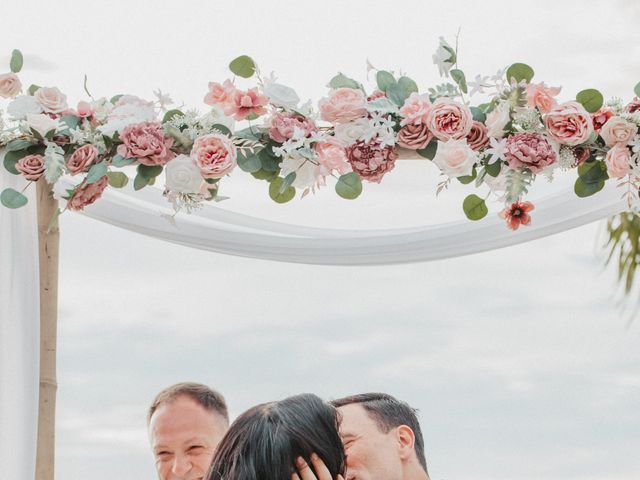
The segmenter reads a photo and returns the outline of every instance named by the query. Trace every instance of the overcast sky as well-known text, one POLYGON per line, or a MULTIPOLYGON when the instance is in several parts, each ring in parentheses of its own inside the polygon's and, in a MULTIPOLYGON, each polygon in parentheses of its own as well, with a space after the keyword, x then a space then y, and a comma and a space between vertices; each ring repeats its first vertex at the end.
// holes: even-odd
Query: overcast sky
MULTIPOLYGON (((231 257, 187 249, 123 231, 74 214, 63 215, 61 250, 57 478, 141 480, 155 476, 144 425, 145 409, 155 393, 170 382, 199 380, 223 391, 235 416, 253 404, 309 390, 328 398, 370 390, 385 390, 419 407, 427 445, 427 459, 433 479, 507 479, 636 480, 640 474, 640 323, 628 324, 615 302, 615 273, 604 269, 600 250, 602 225, 595 224, 523 245, 462 258, 404 266, 356 268, 295 265, 231 257)), ((451 41, 461 27, 460 64, 470 78, 521 60, 535 67, 536 79, 563 86, 562 98, 570 99, 582 88, 597 87, 608 96, 629 97, 640 76, 640 10, 635 1, 540 1, 518 5, 512 2, 326 1, 318 2, 70 2, 34 2, 5 13, 0 21, 4 64, 12 47, 25 52, 23 82, 60 87, 73 100, 84 98, 82 80, 85 73, 93 96, 129 93, 150 97, 154 88, 169 92, 176 102, 200 108, 208 81, 227 79, 227 62, 243 52, 253 56, 266 74, 274 69, 281 82, 295 87, 302 98, 320 99, 328 81, 338 70, 365 81, 367 57, 375 67, 402 70, 417 80, 423 90, 440 80, 430 58, 441 34, 451 41)), ((399 165, 380 186, 368 187, 357 203, 345 204, 328 189, 315 197, 281 206, 273 205, 259 184, 248 185, 241 172, 227 183, 231 198, 219 206, 257 216, 310 225, 373 228, 417 225, 459 219, 462 194, 458 188, 435 200, 431 186, 436 171, 411 162, 399 165)))

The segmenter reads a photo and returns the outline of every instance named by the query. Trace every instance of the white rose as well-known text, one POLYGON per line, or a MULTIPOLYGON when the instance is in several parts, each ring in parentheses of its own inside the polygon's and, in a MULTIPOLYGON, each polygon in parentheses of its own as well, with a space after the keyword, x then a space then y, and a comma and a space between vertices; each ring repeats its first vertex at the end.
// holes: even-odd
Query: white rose
POLYGON ((28 126, 37 132, 43 137, 45 137, 47 133, 53 130, 55 131, 60 125, 58 120, 52 118, 45 114, 27 114, 26 119, 28 126))
POLYGON ((446 142, 438 141, 436 154, 433 161, 440 169, 443 173, 449 177, 471 176, 473 167, 478 161, 477 153, 468 145, 465 139, 459 140, 450 139, 446 142))
POLYGON ((44 111, 48 113, 59 114, 68 109, 66 97, 57 87, 41 87, 34 93, 34 97, 42 107, 44 111))
POLYGON ((189 194, 195 194, 200 192, 203 181, 200 170, 193 159, 189 156, 181 154, 168 162, 165 167, 165 173, 166 177, 165 184, 167 189, 173 192, 177 192, 189 194))
POLYGON ((295 90, 287 86, 273 82, 267 82, 264 87, 263 91, 273 105, 291 109, 295 109, 299 103, 300 99, 295 90))
POLYGON ((371 129, 371 125, 368 119, 364 118, 361 118, 354 121, 336 125, 334 132, 335 138, 345 146, 351 145, 368 134, 371 129))
POLYGON ((451 48, 442 36, 439 40, 440 41, 439 46, 433 56, 433 63, 437 65, 441 76, 445 76, 448 75, 450 70, 455 63, 452 57, 451 48), (447 50, 447 46, 450 50, 447 50))
POLYGON ((511 121, 510 114, 510 106, 508 102, 500 102, 496 108, 487 115, 485 123, 488 129, 487 134, 489 137, 496 138, 502 138, 505 132, 504 130, 507 124, 511 121))
POLYGON ((7 112, 14 120, 25 120, 28 114, 38 114, 43 112, 42 106, 37 101, 34 97, 27 95, 20 95, 13 100, 7 107, 7 112))
POLYGON ((280 174, 283 178, 292 172, 296 172, 296 177, 291 186, 302 189, 310 188, 316 185, 320 179, 321 175, 319 166, 293 151, 292 154, 285 156, 280 165, 281 170, 280 174))
POLYGON ((120 98, 109 114, 108 122, 104 125, 97 128, 105 135, 112 135, 116 132, 122 131, 125 127, 129 125, 153 121, 156 120, 156 113, 153 103, 141 99, 135 96, 127 95, 120 98))

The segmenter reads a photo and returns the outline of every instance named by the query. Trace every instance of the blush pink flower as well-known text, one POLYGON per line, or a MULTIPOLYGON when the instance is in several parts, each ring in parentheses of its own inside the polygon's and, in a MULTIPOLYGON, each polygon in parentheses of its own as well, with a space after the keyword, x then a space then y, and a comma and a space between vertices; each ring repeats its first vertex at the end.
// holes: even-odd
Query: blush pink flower
POLYGON ((575 146, 586 142, 594 131, 592 120, 589 114, 579 102, 567 102, 554 107, 544 116, 544 123, 550 137, 558 143, 571 146, 575 146))
POLYGON ((86 144, 73 152, 67 162, 67 167, 70 174, 75 175, 84 171, 96 162, 99 153, 96 147, 91 144, 86 144))
POLYGON ((34 93, 34 97, 46 113, 59 114, 68 109, 66 97, 57 87, 41 87, 34 93))
POLYGON ((222 84, 215 82, 209 82, 208 87, 209 90, 204 98, 204 103, 211 106, 218 105, 224 105, 230 102, 236 89, 233 83, 228 79, 222 84))
POLYGON ((611 108, 603 107, 596 112, 591 114, 594 128, 596 132, 600 132, 602 127, 609 119, 615 115, 615 112, 611 108))
POLYGON ((117 153, 125 158, 135 158, 142 164, 148 166, 164 165, 176 155, 170 150, 174 142, 172 138, 166 136, 160 122, 147 122, 126 126, 120 135, 120 139, 124 142, 117 149, 117 153))
POLYGON ((405 101, 404 105, 399 109, 400 116, 404 117, 401 123, 401 127, 410 124, 418 125, 427 123, 428 114, 431 107, 431 103, 427 94, 420 94, 413 92, 405 101))
POLYGON ((315 150, 317 155, 320 168, 320 172, 322 176, 327 176, 331 174, 331 172, 336 171, 341 175, 352 171, 352 168, 348 160, 346 149, 338 142, 332 139, 322 142, 315 143, 315 150))
POLYGON ((93 106, 89 103, 85 101, 79 101, 77 107, 77 112, 76 112, 78 117, 85 118, 91 117, 95 114, 95 110, 93 106))
POLYGON ((424 149, 429 144, 433 137, 426 124, 408 124, 402 127, 401 128, 398 133, 397 142, 399 146, 409 149, 414 150, 424 149))
POLYGON ((380 183, 384 175, 394 168, 397 157, 397 153, 394 147, 389 145, 381 147, 379 139, 375 138, 368 143, 360 140, 347 148, 347 158, 353 170, 362 178, 370 182, 380 183))
POLYGON ((295 128, 302 130, 306 138, 318 129, 312 120, 291 112, 283 112, 275 111, 269 120, 268 124, 269 128, 269 135, 272 140, 279 143, 283 143, 287 140, 293 137, 295 128))
POLYGON ((621 178, 627 175, 631 170, 631 155, 629 149, 621 144, 617 144, 608 151, 605 157, 605 162, 609 176, 613 178, 621 178))
POLYGON ((489 145, 490 140, 488 134, 488 128, 481 122, 477 121, 473 121, 471 129, 469 133, 466 138, 469 145, 474 151, 479 151, 489 145))
POLYGON ((234 169, 237 163, 237 155, 236 148, 232 141, 225 135, 214 133, 198 137, 195 141, 190 154, 200 169, 202 176, 206 178, 220 178, 229 173, 234 169))
POLYGON ((361 90, 349 88, 338 88, 330 92, 329 97, 321 99, 319 103, 320 114, 322 119, 331 123, 346 123, 367 116, 366 103, 366 98, 361 90))
POLYGON ((223 104, 223 108, 225 115, 230 116, 239 121, 244 119, 253 114, 257 116, 263 115, 267 111, 265 107, 269 102, 269 98, 260 93, 257 88, 252 88, 247 91, 237 90, 231 93, 227 102, 223 104))
POLYGON ((531 216, 528 214, 536 208, 531 202, 527 201, 521 202, 517 201, 499 213, 500 217, 506 220, 508 228, 515 231, 522 225, 530 225, 531 221, 531 216))
POLYGON ((45 169, 44 157, 41 155, 28 155, 18 160, 15 167, 27 180, 37 181, 44 173, 45 169))
POLYGON ((446 141, 450 139, 461 139, 466 137, 469 133, 472 127, 473 117, 469 107, 454 101, 448 98, 443 97, 436 100, 432 105, 429 111, 426 119, 428 127, 435 137, 442 141, 446 141))
POLYGON ((557 103, 554 97, 560 93, 562 87, 549 87, 543 82, 536 84, 529 84, 527 87, 527 102, 529 106, 538 108, 543 113, 549 112, 557 103))
POLYGON ((617 144, 627 145, 634 137, 638 132, 638 126, 634 123, 630 122, 622 117, 614 116, 607 121, 603 126, 600 132, 600 134, 607 146, 611 147, 617 144))
POLYGON ((92 204, 101 197, 102 194, 109 182, 106 175, 95 183, 89 184, 85 180, 77 187, 67 204, 67 208, 74 211, 82 210, 87 206, 92 204))
POLYGON ((14 98, 20 93, 22 89, 22 85, 18 77, 15 73, 11 72, 4 74, 0 74, 0 97, 9 98, 14 98))
POLYGON ((556 162, 558 158, 558 153, 544 135, 537 133, 518 133, 508 137, 505 152, 505 158, 507 162, 512 169, 516 169, 520 167, 525 167, 534 173, 538 173, 548 166, 556 162))

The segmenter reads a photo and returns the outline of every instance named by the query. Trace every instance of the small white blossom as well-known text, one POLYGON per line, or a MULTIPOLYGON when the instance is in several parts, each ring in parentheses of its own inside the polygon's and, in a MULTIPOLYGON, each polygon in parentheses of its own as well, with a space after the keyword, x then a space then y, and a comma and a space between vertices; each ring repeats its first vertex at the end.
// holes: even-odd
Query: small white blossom
POLYGON ((492 164, 499 160, 505 160, 505 154, 507 139, 505 138, 499 140, 490 136, 490 147, 485 150, 483 153, 491 155, 491 159, 487 163, 492 164))
POLYGON ((557 164, 561 169, 565 170, 573 168, 577 160, 571 148, 561 147, 560 151, 557 164))
POLYGON ((472 87, 469 93, 470 97, 477 93, 483 94, 485 93, 484 88, 488 88, 492 86, 486 82, 489 77, 478 74, 473 81, 467 82, 468 87, 472 87))
POLYGON ((166 111, 168 106, 172 105, 174 103, 173 101, 168 94, 163 94, 161 90, 159 88, 158 90, 153 92, 157 99, 157 102, 159 107, 162 111, 166 111))

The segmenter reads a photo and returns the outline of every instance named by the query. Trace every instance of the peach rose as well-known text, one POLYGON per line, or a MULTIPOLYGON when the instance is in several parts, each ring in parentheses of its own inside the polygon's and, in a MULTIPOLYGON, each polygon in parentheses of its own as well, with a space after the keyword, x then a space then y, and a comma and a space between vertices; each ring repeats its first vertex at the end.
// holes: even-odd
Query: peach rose
POLYGON ((117 147, 117 153, 125 158, 136 158, 141 164, 149 166, 163 165, 176 156, 171 150, 174 140, 166 136, 160 122, 146 122, 144 123, 136 124, 125 127, 120 136, 123 143, 117 147))
POLYGON ((543 113, 549 112, 557 103, 554 97, 560 93, 562 87, 549 87, 543 82, 536 84, 529 84, 527 87, 527 102, 529 106, 538 108, 543 113))
POLYGON ((108 183, 108 179, 106 175, 95 183, 89 184, 85 180, 77 187, 66 205, 70 210, 75 211, 83 210, 87 206, 93 203, 100 198, 108 183))
POLYGON ((432 105, 428 113, 426 120, 429 130, 433 133, 435 137, 442 141, 446 141, 450 139, 461 139, 466 137, 469 133, 472 127, 473 117, 469 108, 465 105, 456 102, 448 98, 443 97, 436 100, 432 105))
POLYGON ((1 74, 0 77, 0 96, 6 98, 13 98, 17 96, 21 91, 22 85, 18 77, 15 73, 9 72, 11 73, 1 74))
POLYGON ((335 140, 328 140, 324 142, 319 142, 315 144, 315 149, 318 159, 321 175, 326 176, 330 175, 332 171, 336 171, 341 175, 352 171, 351 165, 349 164, 345 148, 335 140))
POLYGON ((627 175, 631 169, 630 164, 631 160, 631 156, 628 148, 620 144, 616 144, 612 149, 608 151, 605 158, 605 162, 607 167, 607 171, 610 177, 617 178, 621 178, 627 175))
POLYGON ((627 145, 632 138, 638 133, 638 126, 620 117, 616 116, 609 119, 603 126, 600 132, 600 134, 604 140, 607 146, 612 147, 617 144, 627 145))
POLYGON ((573 101, 554 106, 544 117, 544 124, 551 138, 557 142, 564 145, 575 146, 586 142, 594 131, 592 120, 589 114, 580 103, 573 101))
POLYGON ((28 155, 18 160, 15 167, 27 180, 37 181, 44 173, 45 169, 44 157, 40 155, 28 155))
POLYGON ((319 103, 319 107, 321 118, 326 121, 333 123, 344 123, 355 120, 359 118, 367 116, 366 103, 366 98, 361 90, 343 87, 331 91, 328 98, 321 99, 319 103))
POLYGON ((66 95, 61 92, 57 87, 41 87, 35 92, 34 97, 42 107, 45 112, 55 114, 59 114, 68 109, 66 98, 66 95))
POLYGON ((413 150, 425 149, 433 137, 426 124, 415 124, 411 123, 402 127, 398 133, 398 137, 397 142, 399 146, 413 150))
POLYGON ((96 147, 90 144, 86 144, 74 151, 67 162, 67 167, 70 174, 75 175, 82 172, 95 163, 99 152, 96 147))
POLYGON ((195 159, 196 164, 200 169, 202 176, 206 178, 220 178, 229 173, 235 168, 237 160, 237 155, 235 146, 227 136, 220 134, 213 133, 199 137, 195 140, 190 156, 195 159))
POLYGON ((488 130, 486 126, 482 123, 478 121, 473 121, 471 129, 467 137, 467 141, 470 147, 475 151, 479 151, 487 146, 490 142, 488 134, 488 130))
POLYGON ((417 125, 426 123, 428 113, 431 107, 431 103, 427 94, 420 95, 414 91, 406 100, 404 104, 399 111, 400 115, 405 118, 401 121, 401 127, 409 124, 413 124, 417 125))

